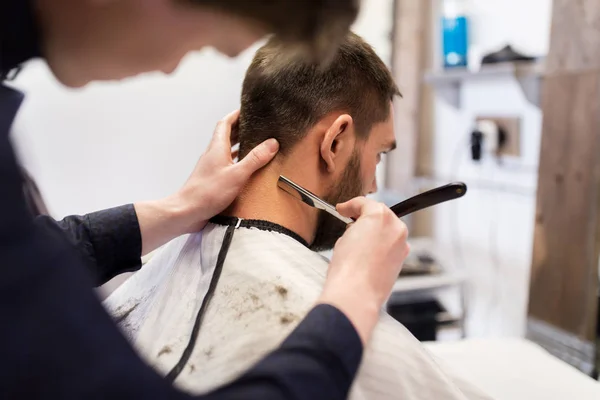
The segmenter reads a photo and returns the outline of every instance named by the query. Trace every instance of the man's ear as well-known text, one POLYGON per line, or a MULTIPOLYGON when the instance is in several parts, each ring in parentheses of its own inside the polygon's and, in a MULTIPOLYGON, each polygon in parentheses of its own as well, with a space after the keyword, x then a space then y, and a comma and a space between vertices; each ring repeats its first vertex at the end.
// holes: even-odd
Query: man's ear
POLYGON ((355 144, 354 126, 352 117, 347 114, 343 114, 336 118, 325 133, 321 144, 320 151, 321 157, 327 166, 327 171, 333 173, 340 161, 351 155, 355 144))

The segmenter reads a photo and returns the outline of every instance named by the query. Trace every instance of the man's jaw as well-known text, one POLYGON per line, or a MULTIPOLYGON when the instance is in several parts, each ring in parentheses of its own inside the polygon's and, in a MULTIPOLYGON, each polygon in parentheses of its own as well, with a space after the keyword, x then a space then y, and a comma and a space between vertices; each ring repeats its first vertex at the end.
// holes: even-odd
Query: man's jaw
MULTIPOLYGON (((341 177, 334 187, 331 188, 330 194, 323 199, 334 206, 340 203, 342 203, 360 195, 363 191, 360 176, 360 159, 358 153, 355 152, 350 161, 344 170, 341 177)), ((336 242, 344 233, 347 225, 328 213, 322 212, 319 215, 315 238, 311 244, 311 248, 316 251, 328 250, 334 247, 336 242)))

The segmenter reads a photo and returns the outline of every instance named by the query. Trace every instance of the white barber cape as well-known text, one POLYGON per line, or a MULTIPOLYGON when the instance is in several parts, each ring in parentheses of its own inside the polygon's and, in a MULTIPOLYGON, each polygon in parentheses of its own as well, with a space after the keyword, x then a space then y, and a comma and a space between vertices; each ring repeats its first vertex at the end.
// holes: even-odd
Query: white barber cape
MULTIPOLYGON (((328 263, 326 259, 307 248, 300 237, 280 226, 263 221, 240 220, 236 218, 218 217, 200 233, 181 237, 171 242, 108 298, 104 304, 130 340, 149 364, 163 374, 175 379, 175 385, 192 393, 199 394, 222 385, 234 379, 279 345, 314 305, 324 284, 328 263)), ((352 400, 392 399, 413 400, 432 399, 489 399, 466 381, 453 378, 440 368, 416 338, 386 313, 382 313, 380 321, 364 354, 360 370, 351 391, 352 400)))

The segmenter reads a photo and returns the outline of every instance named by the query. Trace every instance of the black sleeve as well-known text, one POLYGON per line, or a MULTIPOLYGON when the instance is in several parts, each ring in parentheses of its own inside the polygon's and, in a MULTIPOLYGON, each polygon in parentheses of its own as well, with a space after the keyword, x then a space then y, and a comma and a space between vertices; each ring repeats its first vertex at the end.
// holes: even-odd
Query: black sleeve
POLYGON ((38 216, 35 223, 42 229, 62 231, 83 256, 88 270, 93 278, 94 283, 97 287, 122 273, 138 270, 141 266, 142 239, 138 221, 134 206, 130 204, 81 216, 69 216, 60 221, 56 221, 48 216, 38 216))

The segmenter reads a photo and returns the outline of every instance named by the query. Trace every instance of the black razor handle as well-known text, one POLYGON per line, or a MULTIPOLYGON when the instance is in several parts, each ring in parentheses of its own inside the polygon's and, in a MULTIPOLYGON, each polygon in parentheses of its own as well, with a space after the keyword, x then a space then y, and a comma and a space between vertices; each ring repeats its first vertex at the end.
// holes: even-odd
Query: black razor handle
POLYGON ((455 182, 425 192, 410 198, 391 207, 391 210, 400 218, 412 213, 441 203, 459 198, 465 195, 467 191, 467 187, 465 183, 459 182, 455 182))

